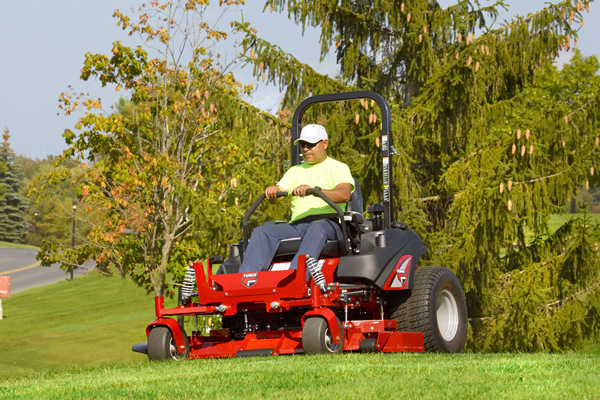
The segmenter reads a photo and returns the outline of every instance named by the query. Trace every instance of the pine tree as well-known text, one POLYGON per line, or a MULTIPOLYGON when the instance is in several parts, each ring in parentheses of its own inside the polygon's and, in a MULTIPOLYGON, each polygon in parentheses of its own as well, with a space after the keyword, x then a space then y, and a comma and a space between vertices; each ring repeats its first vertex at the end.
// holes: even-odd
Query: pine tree
POLYGON ((8 128, 5 128, 3 134, 3 141, 0 145, 0 166, 4 165, 0 170, 0 240, 11 242, 17 242, 21 240, 27 232, 28 224, 25 218, 28 205, 27 199, 20 192, 22 180, 15 170, 14 161, 14 152, 10 147, 9 141, 10 137, 8 128))
MULTIPOLYGON (((504 0, 482 8, 479 2, 463 0, 443 10, 435 0, 378 0, 356 1, 322 0, 268 0, 265 7, 278 12, 286 11, 297 23, 321 29, 321 55, 334 51, 340 66, 340 78, 325 77, 261 38, 249 24, 237 25, 246 36, 243 43, 258 76, 280 85, 285 90, 284 105, 291 108, 308 95, 334 91, 373 90, 383 95, 392 106, 394 141, 399 152, 394 174, 402 206, 401 217, 423 235, 430 251, 422 262, 448 266, 457 273, 466 291, 474 329, 473 349, 552 351, 577 346, 600 333, 598 324, 588 319, 599 311, 598 229, 590 227, 590 221, 574 220, 552 235, 547 231, 547 219, 580 187, 596 183, 595 167, 600 160, 599 141, 600 89, 593 60, 576 59, 561 77, 551 64, 560 51, 572 47, 590 6, 588 1, 566 0, 524 17, 518 17, 496 29, 489 28, 504 0), (531 243, 525 236, 529 230, 539 239, 531 243)), ((380 197, 377 144, 379 115, 367 101, 348 105, 323 107, 304 117, 324 120, 341 154, 362 179, 369 202, 380 197)))

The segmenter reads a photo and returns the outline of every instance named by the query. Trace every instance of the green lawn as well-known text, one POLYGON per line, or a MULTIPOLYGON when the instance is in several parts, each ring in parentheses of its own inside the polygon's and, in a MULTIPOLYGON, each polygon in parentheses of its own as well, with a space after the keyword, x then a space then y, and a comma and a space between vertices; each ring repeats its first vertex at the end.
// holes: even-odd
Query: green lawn
POLYGON ((132 365, 109 365, 60 371, 38 372, 25 376, 11 378, 0 383, 0 398, 51 398, 212 399, 315 399, 320 398, 353 399, 590 399, 600 397, 599 355, 496 354, 492 355, 468 354, 451 355, 429 354, 345 354, 341 355, 295 356, 195 360, 178 363, 139 363, 132 365))
POLYGON ((0 381, 3 377, 27 374, 32 372, 65 367, 98 365, 104 363, 144 361, 144 357, 130 351, 132 345, 146 340, 144 327, 154 319, 154 300, 130 281, 119 278, 108 278, 92 272, 71 281, 62 281, 55 284, 23 291, 2 300, 4 319, 0 320, 0 381))
MULTIPOLYGON (((548 225, 549 233, 552 234, 571 219, 574 218, 583 218, 585 214, 553 214, 549 216, 548 225)), ((593 223, 600 223, 600 214, 587 214, 587 216, 591 221, 593 223)), ((532 233, 529 229, 526 229, 525 233, 527 243, 533 242, 534 238, 533 231, 532 233)))
MULTIPOLYGON (((549 230, 552 232, 556 231, 559 227, 563 225, 567 222, 572 218, 583 218, 585 214, 552 214, 549 219, 549 230)), ((600 214, 592 214, 590 213, 586 216, 593 222, 591 223, 596 223, 600 222, 600 214)))
POLYGON ((31 245, 14 243, 0 241, 0 248, 11 248, 30 249, 38 249, 38 247, 32 246, 31 245))

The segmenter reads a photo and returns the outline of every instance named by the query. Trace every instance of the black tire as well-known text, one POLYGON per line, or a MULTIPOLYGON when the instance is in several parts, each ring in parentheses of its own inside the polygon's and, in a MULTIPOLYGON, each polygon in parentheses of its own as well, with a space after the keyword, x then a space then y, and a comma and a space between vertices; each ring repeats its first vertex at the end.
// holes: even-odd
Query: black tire
POLYGON ((390 298, 390 313, 392 318, 397 320, 398 331, 405 332, 423 332, 425 351, 445 353, 456 353, 462 351, 466 342, 467 330, 467 313, 465 296, 459 281, 452 271, 443 267, 420 267, 415 270, 414 285, 410 293, 400 293, 390 298))
POLYGON ((340 343, 336 345, 333 342, 329 327, 327 321, 321 317, 310 317, 305 321, 302 333, 302 343, 304 354, 316 354, 329 353, 333 354, 342 352, 344 345, 344 331, 338 317, 336 319, 340 333, 340 343))
POLYGON ((171 330, 167 327, 163 326, 157 326, 152 329, 148 337, 147 356, 152 361, 172 360, 179 361, 189 358, 189 341, 186 333, 182 331, 185 343, 185 350, 182 354, 178 352, 171 330))

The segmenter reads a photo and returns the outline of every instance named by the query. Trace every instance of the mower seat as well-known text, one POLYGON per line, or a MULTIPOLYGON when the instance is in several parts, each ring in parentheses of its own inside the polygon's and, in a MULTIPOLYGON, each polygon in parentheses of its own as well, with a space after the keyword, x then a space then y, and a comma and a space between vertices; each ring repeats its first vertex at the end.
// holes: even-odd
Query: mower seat
MULTIPOLYGON (((291 260, 300 248, 301 240, 300 236, 295 238, 289 238, 281 241, 274 257, 274 262, 287 260, 287 261, 291 260)), ((341 244, 342 246, 342 240, 328 240, 321 252, 320 258, 324 258, 339 257, 342 253, 341 244)))

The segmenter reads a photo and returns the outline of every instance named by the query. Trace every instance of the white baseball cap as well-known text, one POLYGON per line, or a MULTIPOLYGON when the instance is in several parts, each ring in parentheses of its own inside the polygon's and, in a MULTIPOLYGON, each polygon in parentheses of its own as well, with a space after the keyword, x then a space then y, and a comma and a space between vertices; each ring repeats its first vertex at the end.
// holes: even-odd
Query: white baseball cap
POLYGON ((328 136, 326 130, 322 125, 314 124, 310 124, 303 127, 299 138, 293 142, 295 146, 301 141, 307 142, 313 144, 323 140, 328 140, 328 136))

